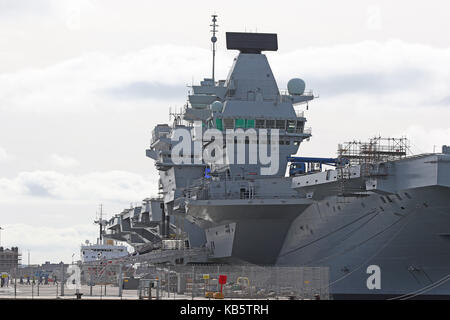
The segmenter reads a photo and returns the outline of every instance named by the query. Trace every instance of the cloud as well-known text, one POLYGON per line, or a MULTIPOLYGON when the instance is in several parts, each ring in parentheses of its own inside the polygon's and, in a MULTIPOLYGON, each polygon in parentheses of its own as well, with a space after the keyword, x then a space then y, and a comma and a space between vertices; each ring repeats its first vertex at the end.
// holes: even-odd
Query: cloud
POLYGON ((65 168, 70 168, 78 166, 79 164, 78 160, 75 159, 71 157, 62 155, 54 154, 53 153, 50 157, 50 163, 58 167, 65 168))
POLYGON ((276 75, 281 78, 281 83, 285 84, 289 78, 300 75, 306 82, 308 87, 313 89, 323 97, 328 97, 345 94, 352 95, 364 94, 387 101, 393 98, 397 95, 407 93, 409 98, 404 101, 404 105, 413 106, 423 106, 423 102, 428 104, 432 101, 439 101, 448 96, 447 92, 450 84, 450 75, 444 69, 450 67, 450 48, 439 48, 418 44, 408 43, 398 40, 391 40, 386 42, 364 41, 359 43, 338 45, 330 47, 310 47, 284 54, 276 55, 271 58, 276 75), (297 70, 298 74, 292 75, 293 70, 297 70))
POLYGON ((6 152, 6 150, 1 147, 0 148, 0 163, 9 161, 13 159, 14 157, 14 156, 6 152))
POLYGON ((31 14, 38 14, 47 13, 50 11, 52 2, 51 0, 23 0, 19 1, 15 0, 0 0, 0 16, 9 17, 14 17, 31 14))
POLYGON ((411 143, 411 150, 415 153, 421 153, 442 152, 442 145, 450 145, 450 127, 446 128, 427 128, 420 125, 409 126, 404 132, 409 138, 411 143))
POLYGON ((173 98, 176 97, 182 101, 186 94, 186 87, 179 85, 172 85, 142 81, 136 81, 116 87, 106 89, 105 92, 111 96, 116 98, 128 100, 131 99, 166 99, 169 97, 173 98))
POLYGON ((155 100, 177 101, 182 105, 182 93, 187 94, 186 84, 191 81, 193 75, 209 74, 209 65, 205 63, 209 57, 208 50, 191 47, 185 47, 166 45, 164 46, 155 46, 139 51, 119 56, 99 53, 91 53, 45 68, 23 70, 12 73, 0 74, 0 84, 2 88, 0 95, 0 111, 29 112, 88 112, 94 109, 106 111, 111 111, 116 107, 127 111, 134 106, 122 100, 144 97, 155 100))
POLYGON ((95 7, 92 1, 88 0, 18 0, 0 0, 0 16, 17 19, 17 18, 28 17, 31 15, 42 16, 42 15, 59 17, 64 21, 70 19, 74 12, 82 10, 85 11, 92 11, 95 7))
POLYGON ((3 148, 0 147, 0 162, 7 160, 8 156, 6 152, 3 148))
POLYGON ((440 105, 449 106, 450 104, 450 96, 447 96, 442 99, 436 102, 436 104, 440 105))
MULTIPOLYGON (((139 100, 159 100, 173 101, 182 104, 188 90, 185 85, 192 82, 194 76, 197 83, 202 75, 206 76, 210 74, 210 51, 194 47, 167 45, 155 45, 142 50, 120 55, 111 55, 100 53, 89 53, 49 67, 34 69, 28 69, 0 75, 0 109, 28 112, 86 112, 93 109, 112 110, 116 108, 128 110, 132 107, 148 107, 147 103, 139 105, 139 100), (134 100, 132 105, 126 100, 134 100)), ((407 93, 409 98, 404 104, 420 106, 424 103, 447 101, 450 76, 445 70, 450 69, 450 49, 407 43, 397 40, 384 42, 366 41, 358 43, 324 47, 311 47, 285 53, 281 52, 269 53, 269 59, 281 88, 285 87, 288 80, 293 77, 300 76, 306 81, 308 87, 313 89, 323 97, 348 94, 353 95, 362 94, 385 100, 394 99, 397 95, 407 93)), ((225 77, 233 53, 218 52, 218 61, 225 61, 217 66, 217 75, 225 77)))
POLYGON ((424 70, 409 68, 403 69, 399 68, 395 70, 374 71, 347 73, 325 77, 320 77, 314 76, 308 79, 316 87, 320 89, 324 96, 333 96, 343 94, 357 94, 386 95, 401 91, 410 90, 424 84, 429 76, 424 70))
POLYGON ((18 246, 19 250, 22 254, 22 264, 28 264, 27 258, 28 250, 30 253, 30 259, 32 264, 41 263, 45 261, 58 262, 62 260, 67 263, 71 261, 72 254, 75 253, 74 260, 79 260, 80 247, 81 243, 88 239, 93 241, 97 235, 97 228, 93 225, 68 225, 56 227, 52 227, 24 224, 7 224, 2 226, 4 229, 2 236, 2 242, 6 242, 6 246, 18 246))
POLYGON ((81 201, 130 202, 135 201, 139 201, 149 196, 153 193, 157 192, 157 183, 151 178, 128 172, 122 171, 97 172, 78 175, 63 174, 55 171, 33 171, 31 172, 22 172, 13 178, 0 178, 0 202, 29 201, 37 198, 64 201, 70 200, 81 201))

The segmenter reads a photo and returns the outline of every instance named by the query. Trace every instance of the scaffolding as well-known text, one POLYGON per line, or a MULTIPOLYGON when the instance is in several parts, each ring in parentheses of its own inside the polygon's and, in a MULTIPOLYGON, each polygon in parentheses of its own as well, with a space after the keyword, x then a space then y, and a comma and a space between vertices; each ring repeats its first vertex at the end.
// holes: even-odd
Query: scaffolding
MULTIPOLYGON (((338 158, 347 159, 345 162, 352 166, 360 166, 360 172, 362 177, 367 177, 375 175, 380 175, 380 171, 377 168, 380 163, 402 159, 411 153, 408 139, 406 137, 394 138, 384 138, 380 136, 372 137, 368 142, 356 141, 357 140, 343 143, 338 145, 338 158)), ((338 177, 337 182, 339 183, 340 193, 341 196, 338 202, 347 202, 344 195, 348 194, 354 196, 354 193, 347 189, 350 177, 348 173, 349 167, 347 166, 342 166, 337 168, 338 172, 338 177)))
POLYGON ((397 138, 384 138, 379 136, 370 139, 369 142, 353 141, 343 143, 338 145, 338 157, 348 159, 351 165, 373 164, 377 163, 397 160, 406 157, 410 152, 409 140, 405 137, 397 138))

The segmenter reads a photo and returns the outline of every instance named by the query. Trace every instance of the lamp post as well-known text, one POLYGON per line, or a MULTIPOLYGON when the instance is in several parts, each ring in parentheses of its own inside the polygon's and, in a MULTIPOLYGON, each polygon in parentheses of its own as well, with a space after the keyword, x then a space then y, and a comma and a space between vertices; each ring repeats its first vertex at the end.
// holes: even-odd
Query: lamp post
POLYGON ((5 229, 1 227, 0 228, 0 247, 1 245, 1 231, 5 229))

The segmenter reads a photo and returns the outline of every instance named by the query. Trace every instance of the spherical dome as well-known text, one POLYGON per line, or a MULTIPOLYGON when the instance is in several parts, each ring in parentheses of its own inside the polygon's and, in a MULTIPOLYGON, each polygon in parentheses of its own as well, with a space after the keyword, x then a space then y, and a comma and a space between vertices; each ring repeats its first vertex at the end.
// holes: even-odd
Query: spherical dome
POLYGON ((222 112, 223 108, 223 103, 219 101, 214 101, 211 105, 211 110, 214 112, 222 112))
POLYGON ((288 91, 290 95, 301 95, 304 93, 305 89, 305 83, 302 79, 296 78, 290 79, 287 85, 288 91))

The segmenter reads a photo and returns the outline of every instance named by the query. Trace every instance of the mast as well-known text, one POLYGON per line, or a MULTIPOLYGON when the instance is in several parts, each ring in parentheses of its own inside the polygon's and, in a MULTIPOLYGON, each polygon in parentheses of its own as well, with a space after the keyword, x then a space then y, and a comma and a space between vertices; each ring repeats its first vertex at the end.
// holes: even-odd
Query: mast
POLYGON ((215 84, 215 55, 217 38, 216 35, 218 25, 216 24, 217 20, 217 16, 218 15, 214 14, 212 16, 212 24, 210 25, 212 28, 211 32, 213 33, 213 37, 212 35, 211 40, 213 47, 213 54, 212 73, 212 79, 215 84))
POLYGON ((99 225, 100 241, 100 245, 102 242, 102 204, 100 204, 100 210, 99 225))
POLYGON ((99 225, 99 239, 101 245, 102 243, 102 222, 103 224, 102 215, 103 215, 102 212, 102 204, 100 204, 100 206, 99 219, 95 221, 94 222, 94 223, 98 223, 99 225))

